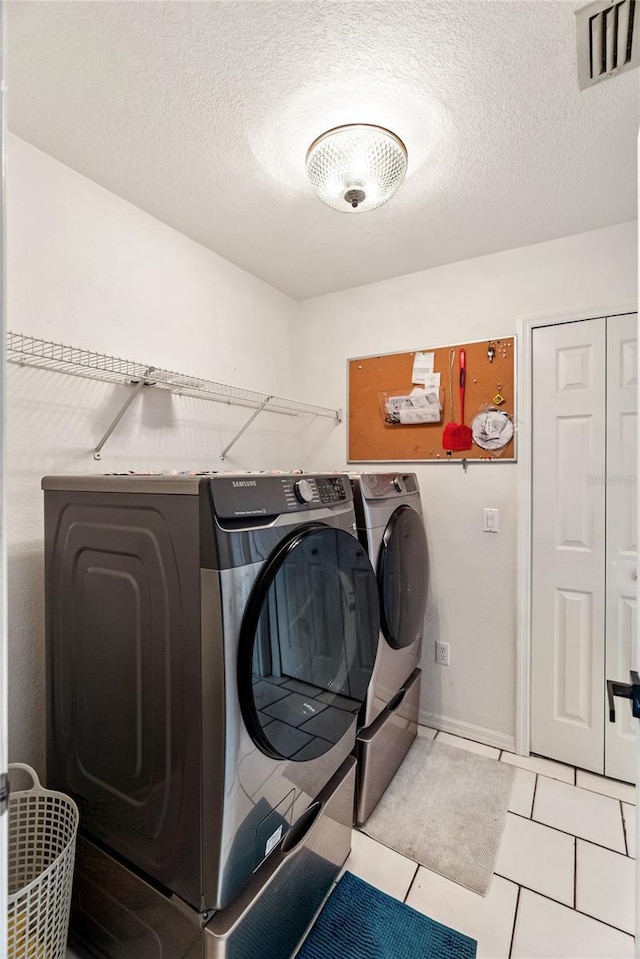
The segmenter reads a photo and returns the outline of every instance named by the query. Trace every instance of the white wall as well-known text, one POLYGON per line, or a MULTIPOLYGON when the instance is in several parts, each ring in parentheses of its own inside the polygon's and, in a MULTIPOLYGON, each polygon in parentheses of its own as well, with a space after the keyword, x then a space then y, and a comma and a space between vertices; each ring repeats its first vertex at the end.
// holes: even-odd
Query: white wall
MULTIPOLYGON (((515 334, 519 316, 585 310, 636 296, 636 222, 458 263, 306 301, 300 304, 298 332, 298 393, 304 388, 310 401, 346 408, 346 360, 350 357, 426 348, 515 334)), ((471 464, 465 476, 460 464, 413 465, 420 479, 430 551, 430 591, 422 665, 424 676, 421 710, 423 721, 497 745, 513 747, 515 725, 516 505, 517 465, 498 463, 471 464), (482 507, 499 507, 502 531, 497 535, 482 533, 482 507), (451 644, 451 667, 435 666, 434 643, 438 638, 451 644)), ((345 468, 346 426, 339 427, 306 466, 345 468)), ((378 468, 393 470, 400 464, 386 463, 378 468)))
MULTIPOLYGON (((8 329, 85 347, 249 388, 291 395, 292 331, 296 305, 292 300, 15 137, 8 138, 8 329)), ((303 459, 306 444, 316 445, 334 427, 329 420, 315 421, 310 429, 308 418, 262 414, 221 465, 219 453, 251 412, 151 390, 144 392, 107 445, 100 463, 90 453, 127 395, 127 388, 10 364, 8 371, 8 449, 7 476, 9 583, 10 759, 30 762, 44 772, 43 507, 40 480, 44 474, 138 470, 294 467, 303 459)))

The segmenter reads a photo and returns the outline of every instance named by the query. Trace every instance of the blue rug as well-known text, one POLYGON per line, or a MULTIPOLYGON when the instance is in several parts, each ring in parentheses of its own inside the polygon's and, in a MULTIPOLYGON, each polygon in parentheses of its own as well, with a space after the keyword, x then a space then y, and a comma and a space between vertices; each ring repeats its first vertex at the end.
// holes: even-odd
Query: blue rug
POLYGON ((475 941, 431 919, 346 872, 329 898, 301 949, 296 959, 475 959, 477 946, 475 941))

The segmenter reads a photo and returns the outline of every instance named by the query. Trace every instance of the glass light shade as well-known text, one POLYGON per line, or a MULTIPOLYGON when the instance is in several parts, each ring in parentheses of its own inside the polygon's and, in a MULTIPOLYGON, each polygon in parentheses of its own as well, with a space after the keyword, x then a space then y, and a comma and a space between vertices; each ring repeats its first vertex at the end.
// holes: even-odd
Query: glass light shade
POLYGON ((402 141, 392 132, 384 128, 367 124, 348 124, 325 132, 312 143, 307 152, 306 163, 307 174, 320 199, 334 209, 349 213, 360 213, 379 207, 393 195, 403 181, 407 167, 407 151, 402 141))

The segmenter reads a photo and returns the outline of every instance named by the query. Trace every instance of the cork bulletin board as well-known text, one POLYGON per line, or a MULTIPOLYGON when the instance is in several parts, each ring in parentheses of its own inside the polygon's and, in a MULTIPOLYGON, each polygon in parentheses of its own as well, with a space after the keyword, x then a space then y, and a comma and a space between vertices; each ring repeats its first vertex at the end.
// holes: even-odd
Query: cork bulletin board
POLYGON ((414 460, 440 462, 451 460, 516 462, 516 432, 500 450, 484 449, 474 441, 470 449, 463 451, 448 451, 442 446, 446 425, 451 421, 451 401, 453 397, 453 420, 460 424, 459 352, 462 347, 466 354, 465 424, 470 427, 476 415, 497 409, 515 424, 515 381, 516 345, 514 336, 428 350, 428 346, 416 351, 350 359, 348 363, 348 462, 410 461, 414 460), (414 388, 413 378, 415 353, 433 354, 433 372, 440 374, 439 400, 442 407, 442 414, 438 422, 410 423, 390 423, 386 403, 390 397, 410 394, 414 388), (452 372, 453 390, 450 389, 450 364, 453 359, 452 372))

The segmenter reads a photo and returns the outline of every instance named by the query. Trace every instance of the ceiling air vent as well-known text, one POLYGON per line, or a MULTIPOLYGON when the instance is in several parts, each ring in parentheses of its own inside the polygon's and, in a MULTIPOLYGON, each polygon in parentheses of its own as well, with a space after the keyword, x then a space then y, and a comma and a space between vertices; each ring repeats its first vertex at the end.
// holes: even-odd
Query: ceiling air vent
POLYGON ((620 0, 616 2, 597 0, 576 12, 576 18, 579 88, 584 89, 621 72, 640 65, 640 42, 637 42, 638 22, 640 11, 636 11, 636 0, 620 0))

